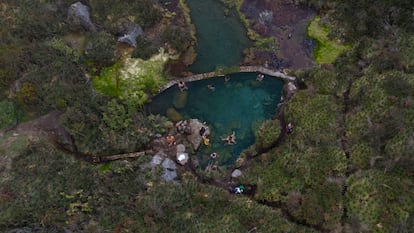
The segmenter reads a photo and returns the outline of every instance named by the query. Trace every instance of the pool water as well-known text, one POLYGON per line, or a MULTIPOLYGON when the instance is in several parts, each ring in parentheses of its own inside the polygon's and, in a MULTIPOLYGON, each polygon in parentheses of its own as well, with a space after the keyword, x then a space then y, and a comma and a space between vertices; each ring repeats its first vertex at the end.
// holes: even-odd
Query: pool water
POLYGON ((202 144, 197 153, 198 158, 202 167, 217 161, 219 165, 229 165, 234 163, 242 150, 247 148, 255 142, 254 129, 257 129, 264 120, 272 118, 276 112, 277 106, 281 99, 283 86, 283 81, 273 77, 267 76, 260 82, 256 80, 256 73, 238 73, 227 76, 231 79, 226 82, 224 77, 219 77, 186 83, 189 89, 181 93, 177 85, 173 86, 157 96, 153 100, 149 105, 149 111, 154 114, 159 114, 167 116, 167 112, 172 110, 177 112, 185 119, 195 118, 206 122, 210 129, 210 146, 206 146, 202 144), (222 138, 226 137, 235 131, 237 144, 233 145, 226 145, 222 138), (209 155, 215 151, 219 156, 213 160, 209 155), (214 90, 209 89, 207 85, 214 85, 214 90))
POLYGON ((196 35, 197 39, 196 52, 197 54, 196 61, 189 67, 192 72, 197 73, 202 73, 214 71, 218 67, 228 67, 237 65, 243 60, 243 50, 250 45, 246 30, 239 18, 235 10, 230 10, 227 16, 225 15, 223 2, 219 0, 185 0, 186 3, 190 9, 190 16, 192 21, 196 28, 196 35))

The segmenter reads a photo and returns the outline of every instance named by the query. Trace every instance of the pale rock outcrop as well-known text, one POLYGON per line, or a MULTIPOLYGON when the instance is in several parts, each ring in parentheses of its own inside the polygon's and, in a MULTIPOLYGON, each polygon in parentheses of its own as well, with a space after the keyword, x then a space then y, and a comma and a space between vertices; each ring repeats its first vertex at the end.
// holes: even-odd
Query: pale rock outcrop
POLYGON ((91 20, 89 10, 90 10, 88 6, 83 4, 80 2, 76 2, 71 5, 68 10, 68 21, 73 24, 75 25, 79 25, 83 26, 86 30, 92 31, 96 31, 96 27, 95 26, 91 20))
POLYGON ((241 176, 242 174, 241 170, 237 169, 236 169, 232 172, 231 176, 232 178, 236 178, 241 176))
POLYGON ((136 47, 137 45, 136 37, 143 35, 143 31, 141 27, 139 25, 129 21, 127 21, 121 25, 121 34, 122 32, 123 36, 118 37, 118 41, 121 42, 125 43, 131 46, 136 47))
POLYGON ((201 135, 200 134, 200 130, 203 126, 206 129, 204 133, 204 135, 208 136, 210 133, 208 126, 205 125, 197 119, 191 119, 187 121, 190 129, 190 133, 187 137, 187 139, 192 145, 196 150, 200 147, 202 140, 203 140, 201 135))

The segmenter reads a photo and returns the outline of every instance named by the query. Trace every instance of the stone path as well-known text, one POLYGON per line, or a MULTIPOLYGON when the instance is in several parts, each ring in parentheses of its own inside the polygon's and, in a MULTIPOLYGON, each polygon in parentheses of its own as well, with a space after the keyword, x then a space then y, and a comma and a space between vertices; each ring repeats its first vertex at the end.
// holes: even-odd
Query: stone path
MULTIPOLYGON (((261 66, 240 66, 238 72, 257 72, 261 73, 278 78, 284 79, 291 82, 296 80, 296 78, 297 77, 289 76, 281 72, 272 70, 261 66)), ((162 92, 172 86, 177 84, 179 81, 188 82, 196 81, 209 78, 220 76, 224 76, 224 74, 217 72, 207 72, 209 73, 205 73, 193 75, 183 78, 180 79, 176 78, 160 88, 159 92, 162 92)))

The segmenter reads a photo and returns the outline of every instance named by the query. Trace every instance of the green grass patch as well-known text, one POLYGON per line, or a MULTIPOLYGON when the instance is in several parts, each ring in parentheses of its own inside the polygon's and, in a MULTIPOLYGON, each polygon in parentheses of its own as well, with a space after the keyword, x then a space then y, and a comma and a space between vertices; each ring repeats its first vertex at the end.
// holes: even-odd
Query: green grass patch
POLYGON ((121 64, 117 63, 112 66, 103 68, 100 73, 100 75, 93 78, 93 82, 92 82, 95 89, 102 94, 113 97, 119 97, 121 93, 120 86, 120 65, 121 64))
POLYGON ((2 100, 1 102, 0 100, 0 129, 13 125, 16 120, 17 115, 14 107, 12 102, 6 100, 2 100))
POLYGON ((117 63, 113 66, 102 69, 99 76, 95 76, 93 79, 93 84, 95 89, 102 94, 113 97, 117 97, 124 100, 132 107, 137 107, 145 103, 149 96, 158 92, 158 90, 166 81, 164 74, 164 64, 172 57, 161 50, 159 53, 153 56, 148 60, 129 58, 124 61, 124 63, 117 63))
POLYGON ((320 17, 316 16, 310 23, 307 28, 307 36, 317 41, 317 45, 314 51, 315 60, 319 64, 330 63, 334 62, 337 57, 343 52, 351 48, 349 45, 344 45, 336 41, 329 39, 328 36, 330 30, 328 26, 320 24, 320 17))

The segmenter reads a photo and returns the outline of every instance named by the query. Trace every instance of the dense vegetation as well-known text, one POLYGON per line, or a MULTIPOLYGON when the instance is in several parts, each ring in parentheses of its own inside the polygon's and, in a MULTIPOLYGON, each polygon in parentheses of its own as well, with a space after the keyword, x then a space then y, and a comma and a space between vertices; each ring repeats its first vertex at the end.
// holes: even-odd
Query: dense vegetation
MULTIPOLYGON (((183 173, 179 184, 166 183, 159 179, 161 171, 148 166, 149 156, 97 165, 82 161, 82 156, 101 155, 145 149, 154 133, 164 133, 172 124, 162 117, 146 115, 141 103, 167 78, 159 64, 135 80, 141 94, 138 99, 129 99, 126 85, 119 73, 124 63, 136 61, 122 58, 116 39, 124 21, 132 21, 147 29, 156 26, 165 12, 151 0, 129 1, 81 1, 91 7, 91 20, 97 24, 97 33, 66 21, 67 10, 72 1, 18 1, 5 0, 0 5, 0 115, 1 129, 57 110, 64 112, 61 120, 74 139, 79 157, 66 154, 44 139, 10 133, 0 137, 0 231, 19 229, 28 232, 185 232, 274 232, 414 232, 414 22, 410 0, 351 1, 297 0, 319 11, 321 27, 330 29, 326 37, 341 40, 351 47, 330 64, 319 65, 308 71, 299 71, 295 74, 306 83, 306 88, 298 91, 283 108, 284 120, 295 124, 294 132, 288 135, 274 148, 279 120, 267 120, 256 135, 259 140, 247 153, 253 157, 240 182, 258 185, 253 196, 235 196, 216 186, 203 183, 188 172, 183 173)), ((191 35, 178 33, 181 28, 167 24, 160 27, 166 31, 155 40, 139 39, 132 55, 145 64, 158 52, 156 48, 167 42, 178 52, 186 50, 191 35)), ((225 1, 231 7, 233 1, 225 1)))

